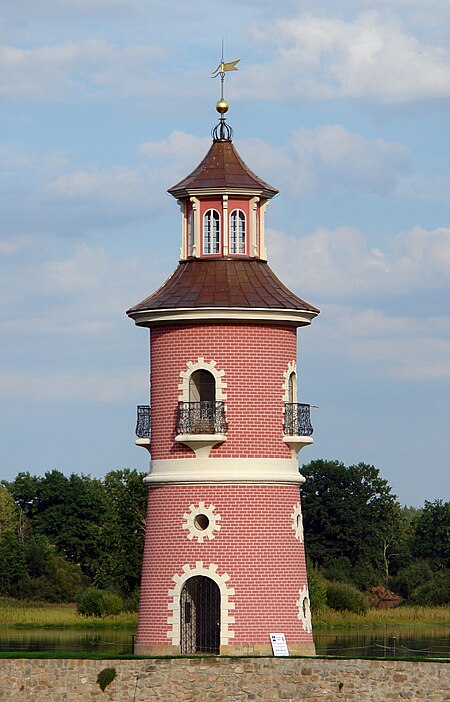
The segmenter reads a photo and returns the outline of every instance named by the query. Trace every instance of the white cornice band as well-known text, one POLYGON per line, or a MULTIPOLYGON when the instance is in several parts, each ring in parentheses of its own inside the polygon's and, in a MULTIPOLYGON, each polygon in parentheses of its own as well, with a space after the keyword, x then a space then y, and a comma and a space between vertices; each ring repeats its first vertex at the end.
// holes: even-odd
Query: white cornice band
POLYGON ((279 194, 265 188, 237 187, 229 187, 219 186, 221 187, 189 188, 184 187, 174 190, 168 191, 174 198, 183 198, 205 196, 209 197, 214 196, 222 197, 224 195, 233 195, 241 197, 258 196, 270 199, 279 194))
POLYGON ((196 308, 179 308, 133 311, 128 313, 137 326, 149 327, 164 323, 177 323, 201 321, 230 321, 257 322, 261 321, 299 326, 308 326, 318 313, 314 311, 279 308, 241 308, 200 307, 196 308))
POLYGON ((300 485, 304 483, 305 479, 299 471, 297 460, 291 459, 267 459, 243 458, 239 459, 229 458, 194 458, 190 459, 179 459, 155 460, 151 462, 150 473, 143 479, 148 485, 163 484, 195 485, 218 484, 255 484, 300 485))

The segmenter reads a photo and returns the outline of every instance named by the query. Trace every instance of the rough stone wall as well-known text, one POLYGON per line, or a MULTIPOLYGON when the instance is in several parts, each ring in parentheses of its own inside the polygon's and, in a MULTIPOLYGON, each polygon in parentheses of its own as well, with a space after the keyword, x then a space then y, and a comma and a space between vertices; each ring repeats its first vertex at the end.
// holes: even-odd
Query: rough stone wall
POLYGON ((94 700, 116 702, 147 702, 160 699, 165 702, 224 701, 228 702, 282 700, 290 702, 404 702, 405 700, 435 702, 450 700, 450 669, 447 663, 349 660, 249 658, 195 658, 191 659, 95 660, 62 659, 58 660, 0 660, 0 700, 11 702, 86 702, 94 700), (99 672, 106 668, 116 668, 116 679, 102 692, 96 681, 99 672))

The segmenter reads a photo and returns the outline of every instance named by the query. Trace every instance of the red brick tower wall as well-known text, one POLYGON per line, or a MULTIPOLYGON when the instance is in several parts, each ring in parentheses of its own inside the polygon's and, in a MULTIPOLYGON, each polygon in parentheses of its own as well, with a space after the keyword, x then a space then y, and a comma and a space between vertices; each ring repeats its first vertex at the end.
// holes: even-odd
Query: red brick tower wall
POLYGON ((307 584, 303 542, 296 538, 292 513, 300 498, 299 486, 251 485, 193 486, 155 486, 149 490, 148 517, 141 589, 138 641, 140 647, 162 647, 170 644, 167 634, 171 627, 168 623, 170 598, 167 593, 174 587, 173 575, 183 575, 184 564, 194 568, 198 561, 202 561, 205 568, 215 563, 218 575, 229 574, 227 586, 234 589, 235 594, 229 598, 235 607, 230 612, 236 622, 229 627, 235 633, 228 643, 244 652, 265 647, 270 649, 269 633, 284 632, 289 648, 295 653, 296 646, 313 644, 312 634, 303 628, 297 603, 300 589, 307 584), (189 539, 183 527, 183 515, 189 510, 189 506, 201 502, 215 505, 215 512, 220 515, 220 529, 211 541, 207 539, 202 543, 189 539))
MULTIPOLYGON (((175 586, 174 578, 184 576, 186 567, 192 570, 201 561, 204 574, 212 565, 219 578, 227 578, 226 587, 230 590, 228 614, 235 620, 228 625, 232 635, 221 651, 248 652, 268 652, 270 648, 269 633, 284 632, 291 652, 301 652, 305 646, 313 650, 312 634, 302 625, 298 604, 301 591, 307 584, 303 537, 299 538, 295 528, 300 500, 299 484, 276 485, 256 481, 243 485, 239 479, 233 484, 204 485, 150 484, 149 489, 147 524, 140 599, 138 646, 141 651, 169 653, 173 642, 169 637, 174 628, 170 618, 180 599, 170 594, 175 586), (207 509, 213 504, 220 528, 202 542, 190 537, 186 524, 186 514, 202 502, 207 509)), ((215 370, 224 372, 221 377, 226 395, 227 440, 210 451, 210 459, 233 459, 238 465, 242 480, 248 479, 246 459, 293 461, 291 452, 283 440, 283 416, 286 376, 289 366, 296 358, 296 328, 288 325, 231 323, 194 323, 156 327, 151 330, 151 454, 154 461, 192 458, 192 472, 196 469, 195 454, 189 447, 176 441, 176 411, 183 381, 180 372, 189 372, 188 362, 195 363, 202 357, 206 363, 216 361, 215 370)), ((189 476, 191 469, 183 465, 182 470, 189 476)))
POLYGON ((209 324, 205 323, 154 328, 151 332, 151 425, 152 459, 194 458, 194 453, 190 448, 175 441, 176 432, 175 421, 181 382, 180 372, 188 370, 187 362, 195 362, 202 356, 206 362, 217 361, 216 369, 224 371, 223 380, 226 384, 226 413, 228 424, 227 441, 213 448, 210 458, 291 458, 291 452, 283 441, 283 385, 288 363, 296 360, 296 329, 288 325, 282 326, 266 324, 209 324))

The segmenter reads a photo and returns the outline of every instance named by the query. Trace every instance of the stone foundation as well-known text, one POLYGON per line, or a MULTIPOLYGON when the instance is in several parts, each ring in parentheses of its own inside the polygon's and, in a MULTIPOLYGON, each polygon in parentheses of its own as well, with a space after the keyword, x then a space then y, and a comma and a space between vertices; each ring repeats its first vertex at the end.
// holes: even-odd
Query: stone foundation
POLYGON ((90 702, 94 700, 114 702, 149 702, 153 700, 184 702, 228 702, 282 700, 289 702, 398 702, 412 701, 443 702, 450 699, 449 663, 386 661, 344 660, 295 658, 212 658, 105 660, 54 659, 0 659, 0 700, 10 702, 90 702), (97 675, 106 668, 116 668, 116 677, 102 692, 97 682, 97 675))
MULTIPOLYGON (((239 657, 246 656, 257 656, 272 657, 272 649, 270 644, 251 644, 233 645, 220 645, 220 654, 223 656, 235 656, 239 657)), ((157 645, 143 646, 136 643, 135 650, 135 655, 156 656, 173 656, 181 655, 181 646, 165 645, 157 645)), ((313 642, 310 644, 289 644, 289 652, 291 656, 315 656, 315 646, 313 642)))

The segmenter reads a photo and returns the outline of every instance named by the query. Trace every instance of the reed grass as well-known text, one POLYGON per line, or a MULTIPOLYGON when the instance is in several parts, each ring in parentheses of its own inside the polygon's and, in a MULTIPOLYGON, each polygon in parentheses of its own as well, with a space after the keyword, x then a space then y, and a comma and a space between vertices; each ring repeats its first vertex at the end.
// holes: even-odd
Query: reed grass
POLYGON ((131 628, 137 625, 137 614, 128 612, 100 618, 96 617, 86 617, 77 613, 75 604, 61 604, 30 602, 24 602, 8 598, 0 598, 0 626, 7 626, 21 628, 29 627, 60 628, 68 627, 75 628, 131 628))
POLYGON ((337 611, 326 607, 313 612, 312 622, 314 628, 320 628, 324 629, 350 627, 361 628, 387 626, 415 625, 450 624, 450 608, 445 606, 436 607, 402 606, 397 608, 385 609, 369 609, 366 613, 358 614, 346 611, 337 611))
MULTIPOLYGON (((58 604, 20 601, 9 598, 0 598, 0 626, 23 628, 27 627, 60 628, 68 627, 77 628, 132 628, 137 626, 137 614, 128 612, 100 618, 82 616, 77 613, 75 604, 58 604)), ((357 628, 410 625, 450 624, 450 607, 434 607, 402 606, 397 608, 381 610, 369 609, 364 615, 324 608, 313 612, 313 627, 322 629, 352 627, 357 628)))

